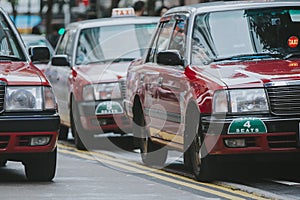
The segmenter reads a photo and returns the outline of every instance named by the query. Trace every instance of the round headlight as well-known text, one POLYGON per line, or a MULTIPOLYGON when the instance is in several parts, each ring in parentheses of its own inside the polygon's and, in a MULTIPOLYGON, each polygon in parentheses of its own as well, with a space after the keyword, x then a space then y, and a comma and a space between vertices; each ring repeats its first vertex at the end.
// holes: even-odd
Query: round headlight
POLYGON ((22 89, 14 91, 13 91, 7 100, 8 100, 7 105, 13 109, 31 108, 34 108, 36 104, 36 100, 32 93, 29 92, 29 91, 22 89))

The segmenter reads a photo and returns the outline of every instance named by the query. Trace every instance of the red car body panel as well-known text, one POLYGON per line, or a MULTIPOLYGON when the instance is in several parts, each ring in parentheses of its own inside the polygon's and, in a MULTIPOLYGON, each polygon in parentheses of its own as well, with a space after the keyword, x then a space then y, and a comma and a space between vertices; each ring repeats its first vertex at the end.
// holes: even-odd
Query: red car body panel
MULTIPOLYGON (((7 153, 11 154, 16 153, 52 152, 55 148, 58 135, 59 121, 59 117, 55 120, 53 117, 53 121, 48 123, 46 121, 49 119, 42 120, 43 116, 37 117, 40 115, 36 113, 36 120, 30 116, 14 116, 11 114, 7 116, 0 117, 2 121, 8 120, 5 122, 6 126, 1 128, 0 145, 0 154, 7 153), (28 137, 35 136, 43 136, 43 135, 52 137, 47 145, 43 146, 30 146, 28 137), (40 128, 40 132, 36 127, 36 131, 32 131, 30 127, 26 130, 28 126, 35 126, 40 127, 39 123, 45 123, 49 125, 51 124, 54 127, 48 128, 40 128), (24 127, 18 127, 24 131, 13 131, 9 130, 13 126, 19 126, 21 125, 24 127), (26 122, 21 122, 24 120, 26 122), (24 124, 29 123, 26 125, 24 124)), ((23 62, 0 62, 0 80, 11 86, 41 86, 49 86, 49 83, 44 74, 31 63, 23 62)))

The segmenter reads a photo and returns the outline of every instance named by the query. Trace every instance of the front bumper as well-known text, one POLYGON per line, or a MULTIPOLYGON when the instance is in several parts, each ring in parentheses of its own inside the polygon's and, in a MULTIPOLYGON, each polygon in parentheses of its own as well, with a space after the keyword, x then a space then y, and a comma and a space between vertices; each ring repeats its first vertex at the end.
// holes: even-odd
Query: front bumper
MULTIPOLYGON (((204 143, 207 151, 210 155, 248 154, 279 153, 300 153, 299 124, 300 118, 292 117, 268 117, 256 116, 255 118, 262 122, 265 126, 265 131, 261 132, 250 131, 255 130, 255 126, 251 129, 247 129, 247 127, 242 127, 236 133, 232 133, 229 131, 232 125, 238 118, 227 118, 224 120, 211 117, 202 117, 202 131, 205 135, 204 143), (236 141, 243 141, 244 146, 240 147, 236 147, 228 146, 227 140, 236 141), (239 131, 243 129, 243 132, 239 131)), ((250 124, 244 124, 246 126, 250 124)))
POLYGON ((44 152, 50 152, 55 149, 57 140, 58 132, 60 125, 60 119, 57 114, 49 115, 40 115, 36 115, 10 116, 0 116, 0 157, 3 157, 3 154, 7 155, 12 154, 20 153, 22 154, 44 152), (32 137, 36 137, 39 136, 51 138, 47 144, 38 146, 32 146, 30 143, 32 137))
POLYGON ((79 103, 79 108, 81 124, 85 131, 92 132, 100 133, 113 131, 114 132, 130 132, 131 130, 131 123, 129 119, 125 114, 122 106, 122 100, 121 99, 113 102, 117 102, 121 107, 122 111, 115 114, 101 114, 97 113, 97 109, 99 108, 100 103, 106 102, 110 102, 109 101, 87 102, 83 102, 79 103))

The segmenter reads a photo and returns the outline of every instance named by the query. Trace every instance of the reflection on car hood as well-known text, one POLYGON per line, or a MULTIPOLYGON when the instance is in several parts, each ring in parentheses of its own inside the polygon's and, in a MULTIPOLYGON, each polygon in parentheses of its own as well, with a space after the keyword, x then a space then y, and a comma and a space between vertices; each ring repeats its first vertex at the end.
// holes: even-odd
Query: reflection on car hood
POLYGON ((76 70, 78 74, 79 75, 90 82, 94 82, 95 83, 99 82, 116 81, 121 78, 126 76, 128 67, 131 62, 121 62, 117 63, 93 64, 79 66, 75 67, 76 70))
POLYGON ((296 80, 300 80, 300 60, 295 61, 287 60, 274 60, 270 61, 248 62, 243 62, 223 64, 211 64, 209 68, 205 67, 201 68, 201 71, 209 74, 217 78, 227 85, 229 88, 249 86, 250 82, 254 87, 262 87, 264 83, 271 82, 296 80))
POLYGON ((6 62, 0 64, 0 79, 6 82, 10 85, 16 84, 20 84, 20 82, 23 84, 30 84, 34 85, 36 84, 40 86, 41 82, 46 83, 47 81, 38 69, 31 65, 25 62, 6 62))

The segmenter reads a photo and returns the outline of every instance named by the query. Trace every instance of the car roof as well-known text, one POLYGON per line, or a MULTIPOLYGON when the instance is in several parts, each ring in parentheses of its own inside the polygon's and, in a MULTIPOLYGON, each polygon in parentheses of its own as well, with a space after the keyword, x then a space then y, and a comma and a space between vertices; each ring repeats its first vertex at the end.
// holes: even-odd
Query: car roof
POLYGON ((101 18, 97 19, 85 20, 77 22, 70 23, 66 28, 67 29, 81 29, 94 27, 105 26, 123 25, 128 24, 141 24, 158 23, 160 18, 161 17, 157 17, 139 16, 135 16, 131 17, 119 17, 101 18))
POLYGON ((269 7, 279 7, 294 6, 298 6, 300 5, 300 1, 298 0, 251 0, 247 0, 243 1, 220 1, 203 3, 195 4, 184 6, 172 8, 168 10, 165 14, 167 15, 172 13, 183 12, 205 13, 208 12, 225 11, 227 10, 248 9, 262 8, 269 7))

